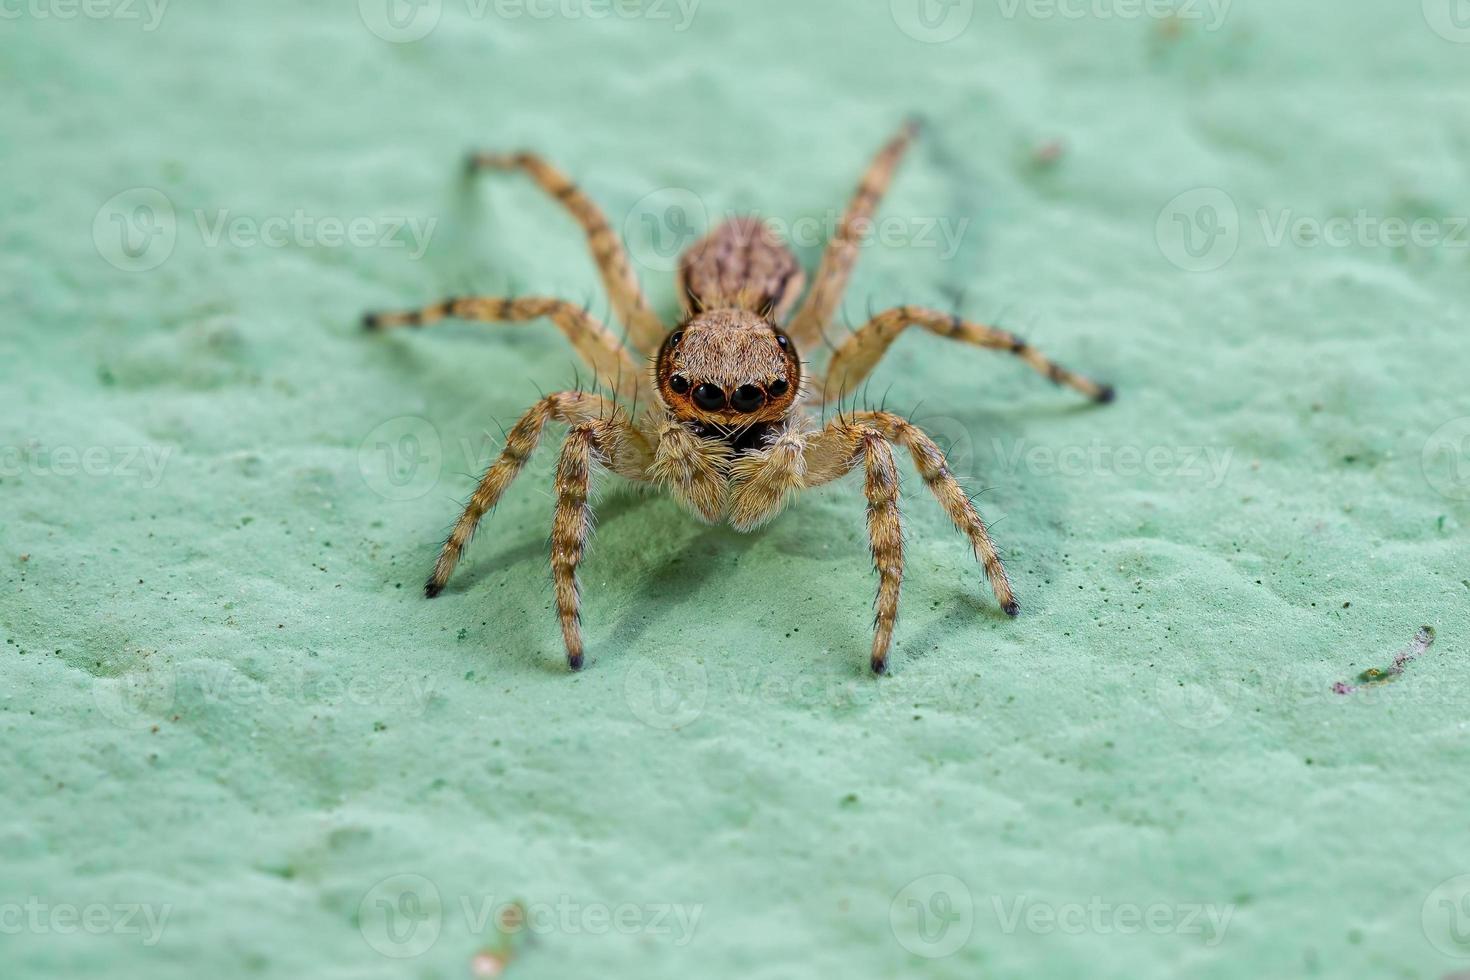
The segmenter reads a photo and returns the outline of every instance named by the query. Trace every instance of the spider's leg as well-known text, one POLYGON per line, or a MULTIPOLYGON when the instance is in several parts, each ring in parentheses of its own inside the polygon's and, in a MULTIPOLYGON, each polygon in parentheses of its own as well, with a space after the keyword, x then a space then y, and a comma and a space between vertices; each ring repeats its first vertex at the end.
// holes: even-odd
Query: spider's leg
POLYGON ((604 399, 577 391, 552 393, 535 404, 509 431, 503 450, 483 475, 464 510, 443 545, 432 572, 425 585, 425 594, 432 599, 443 590, 482 518, 499 500, 534 452, 547 423, 553 420, 574 424, 603 419, 620 427, 619 446, 623 458, 615 468, 619 474, 636 478, 650 452, 646 438, 631 426, 616 407, 604 399))
POLYGON ((580 587, 577 572, 592 525, 592 511, 589 499, 591 471, 595 459, 601 455, 594 424, 582 423, 571 428, 563 445, 557 466, 555 483, 556 501, 551 544, 551 564, 557 609, 567 655, 568 666, 574 671, 583 665, 583 645, 580 623, 580 587))
POLYGON ((364 314, 363 325, 368 330, 381 330, 396 327, 425 327, 448 317, 486 322, 518 323, 546 318, 556 325, 571 342, 581 357, 596 373, 599 382, 623 398, 635 398, 641 392, 647 397, 647 373, 640 368, 618 338, 605 326, 579 306, 559 299, 537 297, 507 298, 481 297, 458 297, 444 300, 417 310, 364 314))
POLYGON ((858 255, 861 240, 905 152, 917 134, 918 126, 911 120, 879 151, 862 180, 822 259, 808 295, 794 316, 787 331, 800 350, 813 348, 821 342, 826 326, 840 305, 858 255))
POLYGON ((966 535, 987 576, 997 600, 1007 615, 1017 616, 1019 605, 1002 561, 982 519, 969 497, 950 470, 944 453, 931 437, 902 417, 891 413, 862 412, 849 417, 853 424, 875 429, 894 442, 906 448, 925 483, 958 530, 966 535))
POLYGON ((880 578, 875 605, 875 630, 869 665, 875 673, 886 673, 889 652, 898 612, 899 597, 904 568, 903 537, 899 506, 899 479, 888 437, 878 428, 850 418, 835 419, 818 433, 807 438, 803 453, 804 487, 816 487, 837 479, 862 464, 865 474, 864 491, 867 502, 867 524, 871 555, 880 578))
POLYGON ((468 162, 470 171, 522 169, 546 192, 560 202, 584 230, 591 253, 618 318, 626 326, 631 344, 640 351, 650 353, 656 350, 666 330, 647 300, 621 241, 609 224, 603 211, 582 191, 558 169, 538 156, 525 152, 505 154, 480 152, 471 155, 468 162))
POLYGON ((979 347, 1006 352, 1018 357, 1035 370, 1057 384, 1067 386, 1098 402, 1111 402, 1114 397, 1114 388, 1071 371, 1051 360, 1016 335, 935 310, 916 306, 899 306, 880 313, 842 342, 830 360, 823 379, 812 381, 811 388, 815 397, 828 401, 837 401, 858 387, 867 377, 897 337, 909 327, 920 327, 938 335, 979 347))

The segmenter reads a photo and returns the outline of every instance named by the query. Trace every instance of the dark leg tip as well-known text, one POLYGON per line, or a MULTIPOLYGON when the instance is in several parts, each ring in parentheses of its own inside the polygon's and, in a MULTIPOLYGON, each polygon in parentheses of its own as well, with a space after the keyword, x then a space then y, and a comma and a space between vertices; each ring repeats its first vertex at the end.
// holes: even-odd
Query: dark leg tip
POLYGON ((370 312, 362 314, 361 323, 362 329, 366 331, 374 331, 378 329, 380 325, 379 315, 370 312))
POLYGON ((1103 385, 1095 399, 1099 404, 1109 404, 1115 401, 1116 395, 1116 391, 1113 385, 1103 385))
POLYGON ((888 662, 886 658, 881 659, 876 659, 871 662, 871 669, 873 674, 881 676, 888 673, 888 662))
POLYGON ((582 669, 584 662, 584 658, 581 653, 569 654, 568 655, 568 664, 569 670, 576 672, 582 669))
POLYGON ((440 595, 444 586, 431 580, 425 583, 424 591, 425 597, 431 599, 440 595))
POLYGON ((1013 618, 1018 616, 1020 611, 1020 607, 1018 602, 1014 600, 1004 606, 1003 608, 1006 615, 1013 618))

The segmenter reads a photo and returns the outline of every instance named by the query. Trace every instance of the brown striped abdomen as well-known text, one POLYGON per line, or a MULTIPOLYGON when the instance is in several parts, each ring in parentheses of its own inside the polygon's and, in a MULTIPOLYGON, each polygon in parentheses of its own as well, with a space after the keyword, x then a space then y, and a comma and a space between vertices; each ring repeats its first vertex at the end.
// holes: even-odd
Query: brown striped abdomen
POLYGON ((739 217, 723 223, 693 245, 681 256, 678 278, 680 296, 687 312, 734 307, 768 315, 780 322, 800 293, 804 283, 804 274, 793 253, 758 217, 739 217))

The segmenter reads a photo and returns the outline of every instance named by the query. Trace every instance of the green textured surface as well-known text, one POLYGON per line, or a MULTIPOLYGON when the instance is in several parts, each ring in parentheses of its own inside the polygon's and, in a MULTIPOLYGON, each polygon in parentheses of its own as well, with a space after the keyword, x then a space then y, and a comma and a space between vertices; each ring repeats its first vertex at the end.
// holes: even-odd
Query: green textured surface
MULTIPOLYGON (((1244 2, 1176 22, 1124 15, 1133 5, 980 2, 957 38, 922 44, 910 5, 706 1, 683 31, 671 4, 640 18, 538 17, 448 0, 432 34, 400 45, 371 34, 352 5, 177 3, 148 31, 149 15, 65 18, 62 0, 38 0, 0 21, 1 290, 1 646, 0 976, 465 978, 497 902, 527 902, 537 928, 514 942, 509 977, 627 976, 1440 977, 1470 966, 1470 845, 1465 810, 1470 398, 1466 394, 1467 47, 1443 3, 1244 2), (882 211, 912 231, 938 220, 965 224, 955 253, 917 243, 864 250, 846 312, 922 301, 1005 322, 1068 364, 1118 383, 1117 405, 1085 407, 1005 358, 914 335, 900 341, 871 390, 939 431, 993 522, 1026 608, 1016 622, 999 615, 978 568, 905 462, 908 571, 891 678, 864 675, 873 590, 857 485, 815 491, 756 536, 697 526, 668 500, 608 486, 585 578, 589 669, 564 672, 546 568, 550 457, 539 459, 487 525, 445 596, 427 603, 418 587, 477 470, 536 391, 571 381, 570 348, 544 325, 365 338, 356 314, 475 289, 601 297, 576 230, 524 180, 457 181, 465 148, 532 146, 565 165, 651 255, 637 202, 659 188, 692 188, 706 209, 830 221, 877 143, 912 110, 931 123, 882 211), (1274 223, 1357 215, 1430 221, 1441 240, 1396 246, 1359 229, 1339 244, 1270 241, 1274 223), (117 193, 158 190, 175 210, 175 240, 118 260, 117 193), (322 245, 319 220, 436 219, 428 250, 322 245), (1390 661, 1426 623, 1439 639, 1394 682, 1341 696, 1330 687, 1390 661), (253 226, 301 213, 311 221, 280 247, 208 236, 220 210, 253 226), (1174 214, 1194 220, 1210 271, 1188 272, 1174 214), (383 467, 410 449, 419 465, 399 487, 383 467)), ((673 310, 672 278, 649 268, 643 278, 661 312, 673 310)))

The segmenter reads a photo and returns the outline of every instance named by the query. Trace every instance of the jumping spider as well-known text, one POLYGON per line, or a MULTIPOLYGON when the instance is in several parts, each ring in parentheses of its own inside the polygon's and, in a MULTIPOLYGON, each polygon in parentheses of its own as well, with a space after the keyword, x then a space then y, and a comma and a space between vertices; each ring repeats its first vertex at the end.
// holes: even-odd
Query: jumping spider
POLYGON ((651 309, 623 247, 600 209, 557 169, 534 154, 474 154, 469 171, 521 169, 564 206, 583 228, 615 313, 628 330, 626 343, 576 304, 553 298, 452 298, 416 311, 365 315, 367 329, 426 326, 447 317, 492 322, 551 321, 565 334, 613 398, 576 390, 547 394, 510 429, 504 449, 483 476, 438 556, 424 591, 431 599, 442 591, 480 521, 520 472, 552 419, 570 426, 556 467, 551 559, 556 604, 570 668, 583 664, 578 569, 592 524, 588 485, 596 465, 631 480, 667 487, 679 504, 700 520, 750 532, 775 517, 795 495, 863 467, 871 554, 879 577, 871 668, 885 672, 903 573, 903 538, 898 506, 899 480, 891 445, 901 445, 958 530, 967 535, 1005 613, 1016 616, 1019 605, 987 528, 933 440, 903 417, 882 411, 847 411, 820 427, 807 408, 837 402, 860 385, 901 332, 915 326, 954 340, 1015 355, 1055 383, 1066 385, 1099 402, 1111 402, 1114 390, 1057 365, 1015 335, 928 308, 905 305, 880 313, 837 345, 824 372, 809 377, 800 354, 825 341, 825 328, 838 308, 858 252, 859 242, 917 128, 909 123, 874 158, 823 256, 812 288, 789 322, 786 317, 803 290, 804 274, 792 252, 757 218, 735 218, 717 227, 682 254, 677 275, 684 316, 671 333, 651 309), (636 417, 638 402, 653 408, 636 417))

